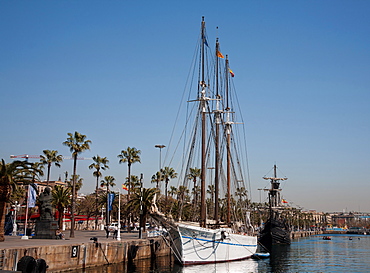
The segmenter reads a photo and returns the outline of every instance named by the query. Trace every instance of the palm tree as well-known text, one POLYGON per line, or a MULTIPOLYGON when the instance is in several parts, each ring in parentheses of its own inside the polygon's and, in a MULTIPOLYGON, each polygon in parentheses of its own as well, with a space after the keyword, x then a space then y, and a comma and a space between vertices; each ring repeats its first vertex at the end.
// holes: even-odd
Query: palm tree
POLYGON ((136 188, 140 188, 141 184, 140 183, 139 177, 135 175, 131 175, 130 179, 129 181, 127 177, 126 180, 125 185, 129 188, 130 188, 132 192, 135 191, 136 188))
POLYGON ((70 196, 71 193, 70 188, 66 188, 59 185, 56 185, 53 190, 52 193, 52 204, 57 208, 59 216, 58 215, 58 220, 59 228, 62 228, 63 222, 63 217, 64 209, 68 207, 69 206, 71 201, 70 196))
POLYGON ((163 177, 161 172, 159 171, 151 177, 151 183, 156 183, 156 187, 158 190, 159 192, 159 182, 162 181, 163 181, 163 177))
POLYGON ((190 197, 188 196, 189 190, 186 186, 180 185, 182 186, 179 186, 177 193, 177 200, 183 203, 184 203, 188 201, 190 201, 190 197))
POLYGON ((68 182, 67 180, 67 184, 71 192, 72 192, 73 185, 73 181, 75 181, 75 197, 79 196, 78 195, 78 191, 82 188, 84 179, 79 176, 81 175, 72 175, 71 179, 68 182), (75 176, 75 180, 74 178, 75 176))
POLYGON ((187 176, 188 181, 189 180, 192 180, 194 184, 193 189, 194 202, 195 206, 197 204, 198 194, 197 188, 196 186, 197 178, 201 176, 201 169, 194 167, 196 168, 190 168, 190 172, 187 176))
POLYGON ((12 190, 12 192, 9 201, 12 205, 16 203, 16 202, 21 203, 24 198, 26 194, 26 192, 25 188, 21 187, 16 184, 13 185, 15 186, 12 190))
POLYGON ((103 181, 102 179, 101 182, 101 187, 104 187, 104 185, 107 189, 107 199, 106 222, 107 227, 109 224, 109 197, 108 199, 109 193, 109 186, 113 187, 117 184, 114 183, 115 179, 113 176, 105 176, 103 181))
MULTIPOLYGON (((63 142, 63 145, 68 146, 72 155, 74 161, 73 164, 73 175, 76 175, 77 167, 77 158, 78 154, 90 149, 90 145, 91 141, 90 140, 86 140, 86 135, 80 134, 76 130, 74 134, 70 133, 68 133, 68 137, 69 136, 65 142, 63 142)), ((75 206, 75 192, 76 194, 75 185, 76 185, 75 176, 72 177, 74 177, 73 181, 72 190, 72 196, 71 217, 71 223, 70 238, 74 238, 74 224, 75 216, 74 218, 75 206)))
POLYGON ((27 161, 20 161, 23 162, 23 166, 17 168, 15 173, 14 174, 14 182, 16 182, 16 184, 20 184, 27 185, 35 181, 36 180, 40 180, 40 176, 41 176, 45 175, 43 171, 44 167, 40 162, 37 162, 31 163, 27 161))
POLYGON ((192 193, 194 197, 195 196, 194 200, 193 198, 193 203, 196 205, 198 202, 198 197, 200 193, 201 189, 200 186, 194 186, 196 187, 192 189, 192 193))
POLYGON ((246 189, 244 188, 246 187, 241 187, 239 188, 240 187, 236 188, 236 193, 235 193, 238 197, 240 200, 244 200, 248 195, 248 193, 246 189))
POLYGON ((105 157, 101 157, 98 155, 95 157, 94 155, 92 159, 95 162, 90 165, 89 164, 89 169, 95 169, 95 170, 92 175, 96 177, 96 183, 95 202, 95 214, 96 212, 95 219, 95 229, 97 229, 98 223, 98 189, 99 179, 102 175, 103 174, 99 171, 109 169, 109 166, 107 165, 109 162, 109 160, 105 157))
POLYGON ((44 176, 44 172, 43 171, 44 167, 41 162, 35 162, 33 163, 29 163, 31 169, 27 169, 22 177, 24 179, 29 180, 29 184, 30 183, 33 181, 35 181, 36 177, 40 180, 40 176, 44 176), (33 171, 30 171, 31 170, 33 171))
POLYGON ((101 187, 105 187, 107 188, 107 192, 109 192, 109 187, 113 187, 117 184, 114 183, 115 179, 113 176, 105 176, 103 181, 102 179, 101 182, 101 187))
MULTIPOLYGON (((136 149, 135 147, 132 148, 128 147, 127 150, 122 150, 120 154, 116 157, 120 158, 119 163, 126 163, 127 161, 128 167, 128 176, 126 177, 131 177, 131 165, 136 162, 137 162, 141 163, 140 158, 141 151, 136 149)), ((128 191, 128 198, 130 198, 130 186, 129 184, 128 191)))
POLYGON ((12 193, 17 187, 16 182, 29 182, 30 176, 33 177, 40 172, 32 168, 34 165, 25 161, 14 161, 11 163, 7 163, 2 159, 0 166, 0 242, 5 240, 4 237, 4 226, 5 222, 6 206, 12 193), (26 180, 24 179, 26 175, 26 180))
POLYGON ((172 197, 178 193, 178 189, 176 187, 172 186, 170 186, 170 191, 169 189, 168 193, 170 196, 170 197, 174 198, 172 197))
POLYGON ((4 160, 2 158, 0 173, 0 241, 4 241, 5 240, 4 235, 4 226, 5 222, 6 206, 7 202, 8 202, 12 192, 13 176, 13 174, 15 170, 18 166, 18 164, 21 165, 22 161, 14 161, 11 166, 11 164, 6 164, 4 160))
POLYGON ((44 155, 40 155, 40 160, 41 164, 46 165, 47 165, 47 186, 49 186, 50 174, 50 170, 53 163, 54 163, 55 166, 60 168, 61 167, 60 162, 64 161, 63 160, 63 157, 60 155, 58 155, 58 151, 54 150, 43 150, 44 155))
POLYGON ((212 183, 211 185, 208 185, 207 193, 211 196, 211 203, 213 204, 214 199, 215 187, 212 183))
POLYGON ((213 215, 214 211, 214 199, 215 187, 212 183, 212 185, 208 185, 207 193, 210 195, 210 201, 208 215, 213 215))
POLYGON ((142 192, 139 188, 134 191, 133 198, 128 202, 127 206, 133 210, 138 212, 142 217, 140 217, 140 227, 144 227, 143 228, 145 232, 145 225, 147 217, 148 214, 152 205, 153 199, 156 193, 157 193, 157 189, 153 188, 142 188, 142 192), (142 209, 142 211, 140 211, 140 206, 142 209))
POLYGON ((165 182, 165 193, 166 203, 168 195, 167 197, 168 191, 167 193, 168 186, 168 182, 169 184, 170 179, 177 178, 177 174, 173 168, 169 167, 163 167, 165 168, 161 169, 161 172, 163 176, 163 178, 165 182))

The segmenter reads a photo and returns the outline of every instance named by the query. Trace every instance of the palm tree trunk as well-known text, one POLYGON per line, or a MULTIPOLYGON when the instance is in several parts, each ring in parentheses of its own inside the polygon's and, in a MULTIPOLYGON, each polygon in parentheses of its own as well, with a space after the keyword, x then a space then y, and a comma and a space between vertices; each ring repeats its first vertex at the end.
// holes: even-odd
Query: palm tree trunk
POLYGON ((109 182, 107 182, 107 202, 106 217, 106 225, 109 226, 109 182))
POLYGON ((71 225, 70 234, 70 238, 74 238, 75 237, 74 234, 75 216, 74 217, 75 209, 75 202, 76 184, 76 178, 77 160, 77 153, 72 157, 74 157, 73 172, 72 192, 72 196, 71 215, 71 225))
POLYGON ((131 165, 132 164, 128 163, 128 201, 130 201, 131 185, 131 165))
POLYGON ((5 240, 4 233, 5 220, 6 210, 7 201, 8 201, 10 196, 11 190, 11 186, 6 181, 2 180, 0 180, 0 242, 4 241, 5 240))
POLYGON ((63 217, 64 209, 65 208, 62 207, 58 208, 59 215, 58 217, 59 219, 58 218, 59 229, 62 229, 63 227, 63 217))
POLYGON ((50 172, 51 164, 52 163, 48 163, 48 167, 47 178, 47 187, 49 187, 50 172))
POLYGON ((196 205, 197 204, 197 200, 198 194, 196 190, 196 179, 195 177, 193 181, 194 183, 194 204, 196 205))
POLYGON ((6 203, 5 201, 1 200, 0 201, 0 242, 1 242, 5 241, 4 234, 5 219, 6 203))
MULTIPOLYGON (((127 201, 130 201, 131 185, 131 165, 128 161, 128 192, 127 201)), ((129 221, 128 225, 129 229, 128 227, 129 232, 131 232, 130 224, 133 223, 133 217, 132 213, 129 213, 129 221)))
POLYGON ((168 185, 169 179, 166 179, 165 184, 165 196, 166 204, 167 206, 168 194, 168 185))

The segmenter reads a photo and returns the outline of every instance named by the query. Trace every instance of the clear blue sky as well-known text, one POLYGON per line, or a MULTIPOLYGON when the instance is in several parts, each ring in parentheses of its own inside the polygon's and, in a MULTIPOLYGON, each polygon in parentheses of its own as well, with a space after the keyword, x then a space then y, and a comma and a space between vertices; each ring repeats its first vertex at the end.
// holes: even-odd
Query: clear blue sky
MULTIPOLYGON (((118 164, 117 155, 129 146, 142 150, 142 163, 133 164, 133 174, 144 174, 145 186, 150 186, 150 177, 158 170, 159 152, 153 145, 168 143, 199 33, 201 17, 205 16, 209 37, 216 38, 216 25, 223 52, 229 55, 235 76, 234 80, 244 112, 247 129, 252 196, 254 201, 259 201, 258 189, 268 185, 262 178, 275 163, 288 179, 283 185, 283 197, 290 202, 308 209, 331 211, 353 210, 370 211, 369 185, 370 123, 370 1, 91 1, 20 1, 0 0, 0 73, 1 119, 0 157, 11 162, 10 155, 40 155, 44 149, 53 149, 66 156, 70 155, 68 148, 62 145, 69 132, 79 131, 92 141, 91 150, 83 153, 82 157, 105 156, 110 160, 110 169, 104 175, 113 175, 120 184, 127 174, 127 166, 118 164)), ((83 193, 93 192, 95 181, 87 167, 92 161, 78 161, 78 172, 84 179, 83 193)), ((72 173, 72 160, 65 160, 61 169, 52 168, 51 178, 56 179, 66 171, 72 173)), ((162 154, 166 165, 165 148, 162 154)))

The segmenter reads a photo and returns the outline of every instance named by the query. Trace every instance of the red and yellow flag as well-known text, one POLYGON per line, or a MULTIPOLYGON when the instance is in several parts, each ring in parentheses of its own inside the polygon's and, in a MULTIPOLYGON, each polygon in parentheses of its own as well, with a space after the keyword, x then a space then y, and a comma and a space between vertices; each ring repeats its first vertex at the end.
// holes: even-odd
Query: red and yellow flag
POLYGON ((123 183, 122 185, 122 189, 126 190, 127 192, 128 190, 128 189, 123 183))
POLYGON ((289 202, 284 199, 282 199, 282 203, 287 203, 289 202))
POLYGON ((217 49, 217 57, 222 58, 224 58, 223 54, 219 51, 217 49))
POLYGON ((235 76, 232 70, 229 68, 229 72, 233 78, 235 76))

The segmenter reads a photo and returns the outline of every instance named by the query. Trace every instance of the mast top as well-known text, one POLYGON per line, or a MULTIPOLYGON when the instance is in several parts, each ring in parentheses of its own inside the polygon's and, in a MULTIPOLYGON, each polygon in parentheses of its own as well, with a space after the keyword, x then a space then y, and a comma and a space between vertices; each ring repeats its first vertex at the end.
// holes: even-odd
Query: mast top
POLYGON ((289 178, 284 178, 270 177, 263 177, 263 179, 268 180, 277 181, 282 180, 286 180, 289 178))
POLYGON ((274 177, 268 177, 264 176, 263 179, 267 180, 271 180, 271 183, 276 183, 281 180, 284 180, 282 181, 289 179, 285 177, 286 178, 278 178, 277 175, 277 168, 276 163, 273 168, 274 170, 274 177))

